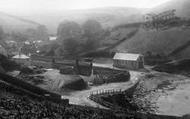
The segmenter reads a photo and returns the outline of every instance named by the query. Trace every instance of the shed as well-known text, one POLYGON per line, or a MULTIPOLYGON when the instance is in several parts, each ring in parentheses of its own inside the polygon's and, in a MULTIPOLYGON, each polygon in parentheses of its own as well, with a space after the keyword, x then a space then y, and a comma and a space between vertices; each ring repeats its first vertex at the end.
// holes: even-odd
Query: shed
POLYGON ((116 53, 113 58, 113 66, 116 67, 121 68, 125 68, 135 70, 142 68, 144 68, 144 59, 143 55, 139 54, 127 53, 116 53))

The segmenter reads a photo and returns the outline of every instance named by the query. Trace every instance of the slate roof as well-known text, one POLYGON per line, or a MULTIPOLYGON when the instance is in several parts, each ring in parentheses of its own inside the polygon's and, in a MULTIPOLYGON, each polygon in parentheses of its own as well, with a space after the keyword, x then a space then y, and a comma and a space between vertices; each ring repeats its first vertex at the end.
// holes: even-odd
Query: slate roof
POLYGON ((133 61, 137 61, 140 56, 143 56, 140 54, 126 53, 116 53, 113 58, 113 59, 118 60, 126 60, 133 61))

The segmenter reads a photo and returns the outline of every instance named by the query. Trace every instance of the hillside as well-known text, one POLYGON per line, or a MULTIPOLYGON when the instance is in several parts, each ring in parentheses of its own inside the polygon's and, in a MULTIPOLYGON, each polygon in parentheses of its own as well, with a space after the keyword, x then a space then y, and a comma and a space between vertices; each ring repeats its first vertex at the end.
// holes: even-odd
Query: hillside
POLYGON ((190 60, 188 59, 183 59, 185 60, 180 60, 171 62, 164 64, 155 66, 155 67, 152 69, 160 72, 164 72, 176 74, 180 74, 188 76, 190 76, 190 69, 189 64, 190 66, 190 60))
POLYGON ((190 8, 189 10, 190 6, 190 1, 188 0, 172 0, 170 1, 165 3, 159 6, 157 6, 157 7, 150 10, 148 11, 151 12, 157 12, 155 13, 161 12, 172 9, 176 9, 176 12, 177 16, 182 17, 190 18, 190 8))
POLYGON ((11 15, 1 12, 0 13, 0 26, 2 26, 5 32, 9 32, 16 31, 16 32, 21 31, 25 31, 27 29, 31 28, 35 28, 41 24, 34 22, 30 20, 24 19, 23 18, 11 15))
MULTIPOLYGON (((123 43, 115 48, 117 50, 125 50, 131 52, 137 52, 144 53, 148 51, 155 53, 163 54, 168 55, 171 57, 174 57, 178 59, 185 58, 190 58, 189 52, 190 46, 189 42, 190 42, 189 36, 190 30, 188 26, 185 30, 182 25, 178 27, 172 27, 166 30, 161 30, 155 31, 157 30, 149 30, 147 31, 141 28, 140 29, 138 33, 132 38, 123 43)), ((146 13, 159 13, 172 9, 176 9, 176 16, 177 16, 183 19, 184 18, 189 19, 190 12, 189 7, 190 9, 190 1, 188 0, 172 0, 168 2, 147 11, 149 12, 146 13)))
MULTIPOLYGON (((102 46, 97 50, 105 50, 103 49, 114 51, 124 51, 141 53, 145 53, 150 50, 152 53, 169 56, 173 58, 173 57, 178 59, 185 58, 190 58, 189 52, 190 46, 190 42, 189 35, 190 31, 189 27, 185 28, 181 25, 182 26, 175 26, 175 27, 171 25, 168 29, 156 30, 152 29, 146 30, 141 27, 141 23, 137 24, 132 24, 138 22, 142 22, 143 17, 142 16, 146 13, 160 13, 172 9, 176 9, 176 16, 182 18, 189 18, 190 14, 190 0, 172 0, 170 1, 151 9, 123 8, 125 7, 114 7, 100 8, 84 10, 55 11, 44 13, 38 13, 30 14, 23 16, 23 18, 33 20, 31 21, 36 21, 45 25, 49 30, 51 34, 56 34, 58 25, 65 20, 74 21, 80 24, 84 23, 85 20, 90 19, 94 19, 101 23, 104 28, 112 28, 110 35, 101 41, 102 46)), ((10 26, 11 29, 23 27, 20 29, 24 29, 27 27, 33 27, 37 24, 29 21, 23 21, 23 19, 16 19, 18 18, 8 16, 4 14, 0 15, 3 16, 0 20, 5 17, 12 20, 4 20, 5 27, 8 21, 15 20, 18 22, 11 22, 10 26)), ((10 27, 7 24, 8 29, 10 27)))
POLYGON ((55 34, 57 32, 57 28, 60 23, 66 20, 73 21, 77 22, 77 23, 81 24, 88 19, 92 19, 96 20, 101 23, 104 27, 110 27, 115 26, 120 24, 124 24, 134 22, 141 21, 142 19, 142 14, 144 10, 144 9, 131 8, 119 7, 108 7, 106 8, 101 8, 82 10, 77 10, 59 11, 55 11, 44 13, 36 13, 25 15, 25 17, 23 18, 34 20, 32 21, 36 21, 47 26, 47 27, 50 32, 55 34))
MULTIPOLYGON (((168 22, 168 26, 164 24, 165 27, 158 29, 160 30, 150 29, 145 29, 143 28, 141 23, 137 24, 125 24, 117 26, 113 28, 110 34, 106 39, 102 41, 103 47, 99 49, 101 50, 95 52, 101 52, 105 49, 108 49, 115 52, 115 51, 126 52, 145 53, 149 51, 155 54, 163 55, 168 56, 171 58, 177 59, 186 58, 190 58, 189 51, 190 53, 190 38, 189 40, 190 35, 189 22, 184 22, 183 19, 189 19, 190 11, 189 12, 190 5, 190 1, 188 0, 172 0, 170 1, 165 3, 152 9, 149 9, 141 13, 143 13, 143 14, 150 13, 154 13, 158 14, 168 10, 175 9, 176 9, 176 16, 182 19, 175 22, 177 23, 168 22), (134 30, 138 31, 130 37, 129 36, 134 30)), ((142 14, 141 15, 142 18, 142 14)))
POLYGON ((105 51, 122 52, 129 52, 147 54, 145 53, 150 52, 154 54, 158 54, 162 56, 168 56, 171 58, 177 59, 186 58, 190 58, 189 52, 190 46, 190 38, 189 40, 190 34, 190 29, 188 28, 184 29, 183 27, 172 27, 166 30, 154 30, 156 29, 149 30, 145 30, 144 28, 137 26, 133 26, 135 27, 124 27, 111 31, 111 34, 106 39, 102 41, 102 48, 92 53, 98 54, 105 51))
MULTIPOLYGON (((136 35, 129 40, 128 40, 115 48, 115 50, 125 50, 131 52, 136 52, 145 53, 148 51, 152 51, 150 52, 156 53, 168 55, 173 51, 178 48, 182 45, 188 43, 186 42, 190 41, 189 37, 190 37, 189 32, 190 34, 190 29, 187 29, 173 28, 166 30, 162 31, 161 29, 160 31, 152 30, 147 31, 145 30, 140 28, 140 29, 136 35)), ((189 58, 185 55, 182 55, 181 58, 189 58)), ((179 52, 181 52, 180 50, 179 52)))

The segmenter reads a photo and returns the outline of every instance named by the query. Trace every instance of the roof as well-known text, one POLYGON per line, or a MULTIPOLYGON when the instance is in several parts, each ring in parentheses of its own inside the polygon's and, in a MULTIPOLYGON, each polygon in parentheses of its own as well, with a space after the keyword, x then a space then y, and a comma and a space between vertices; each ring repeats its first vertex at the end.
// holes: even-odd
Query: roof
POLYGON ((115 54, 113 59, 121 60, 125 60, 136 61, 141 55, 142 54, 138 54, 126 53, 117 53, 115 54))
POLYGON ((18 59, 26 59, 31 58, 23 54, 19 54, 21 55, 16 55, 11 58, 18 59))

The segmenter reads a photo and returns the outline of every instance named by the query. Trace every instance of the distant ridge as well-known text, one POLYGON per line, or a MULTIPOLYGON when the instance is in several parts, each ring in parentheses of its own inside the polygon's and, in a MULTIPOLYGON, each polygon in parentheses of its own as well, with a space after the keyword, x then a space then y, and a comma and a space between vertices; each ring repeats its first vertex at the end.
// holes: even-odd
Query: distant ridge
POLYGON ((12 15, 2 12, 0 12, 0 14, 6 15, 6 16, 14 18, 24 22, 36 25, 42 25, 39 23, 35 22, 31 20, 26 19, 16 16, 12 15))
POLYGON ((40 24, 40 23, 30 20, 20 17, 13 15, 8 14, 3 12, 0 12, 0 26, 2 26, 4 31, 7 32, 22 32, 27 30, 28 29, 35 29, 42 24, 40 24))

